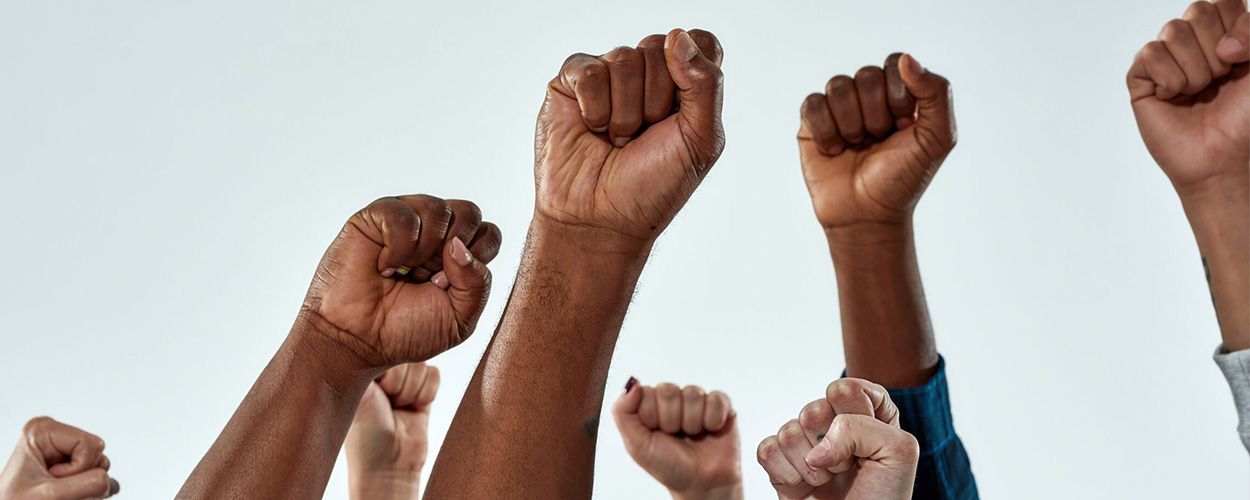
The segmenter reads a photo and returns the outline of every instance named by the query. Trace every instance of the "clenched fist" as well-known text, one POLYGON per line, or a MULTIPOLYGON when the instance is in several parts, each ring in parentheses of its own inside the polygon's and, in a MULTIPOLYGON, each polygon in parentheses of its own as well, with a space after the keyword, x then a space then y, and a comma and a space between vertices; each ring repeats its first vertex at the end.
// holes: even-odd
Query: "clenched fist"
POLYGON ((742 499, 738 433, 735 423, 736 417, 727 395, 720 392, 707 393, 698 386, 679 387, 669 383, 659 384, 653 388, 639 385, 632 378, 626 392, 613 405, 612 412, 628 452, 640 466, 666 487, 676 499, 742 499))
POLYGON ((348 463, 351 498, 357 500, 416 499, 418 495, 420 474, 428 455, 428 428, 431 405, 438 391, 440 380, 438 368, 422 363, 407 363, 392 368, 370 385, 360 403, 344 444, 348 463))
POLYGON ((1168 22, 1155 40, 1142 47, 1127 75, 1127 82, 1139 130, 1148 149, 1183 198, 1226 182, 1245 185, 1250 167, 1250 68, 1250 18, 1245 0, 1217 0, 1192 3, 1182 17, 1168 22))
POLYGON ((27 422, 12 456, 0 476, 0 498, 7 500, 82 500, 106 498, 118 493, 120 487, 117 481, 109 477, 110 460, 103 453, 105 444, 101 438, 78 428, 61 423, 47 417, 38 417, 27 422))
POLYGON ((818 220, 827 231, 864 224, 900 225, 909 221, 912 211, 940 165, 956 143, 956 131, 949 85, 946 79, 924 69, 910 55, 892 54, 882 67, 863 67, 852 77, 844 75, 835 76, 827 83, 825 94, 809 94, 801 108, 801 127, 798 138, 803 172, 818 220))
POLYGON ((763 440, 757 449, 757 458, 766 471, 781 500, 813 499, 820 500, 907 500, 911 498, 919 456, 919 447, 916 438, 900 428, 898 410, 883 387, 865 380, 848 378, 835 381, 827 387, 826 398, 807 404, 798 416, 781 427, 778 433, 763 440))
POLYGON ((590 230, 592 234, 634 243, 652 241, 672 220, 721 154, 725 141, 721 118, 722 93, 721 50, 716 37, 707 31, 674 29, 667 35, 652 35, 643 39, 636 48, 621 47, 600 56, 577 54, 569 57, 550 84, 536 126, 536 216, 560 225, 590 230))
POLYGON ((482 222, 479 209, 472 202, 441 199, 424 195, 380 198, 351 217, 321 260, 300 314, 320 333, 353 353, 370 366, 383 368, 406 362, 424 361, 463 342, 472 332, 489 296, 490 272, 485 265, 496 256, 502 238, 496 225, 482 222))

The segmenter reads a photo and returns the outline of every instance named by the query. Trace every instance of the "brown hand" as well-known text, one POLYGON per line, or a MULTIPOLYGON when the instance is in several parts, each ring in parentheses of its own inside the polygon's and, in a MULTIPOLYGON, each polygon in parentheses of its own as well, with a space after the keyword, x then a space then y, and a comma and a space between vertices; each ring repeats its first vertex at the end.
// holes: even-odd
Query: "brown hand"
POLYGON ((884 68, 864 67, 852 78, 842 74, 828 81, 825 94, 810 94, 801 107, 802 124, 798 137, 803 172, 819 222, 828 230, 867 224, 899 225, 909 220, 915 206, 934 174, 957 141, 949 84, 943 77, 926 71, 908 55, 894 54, 887 59, 884 68))

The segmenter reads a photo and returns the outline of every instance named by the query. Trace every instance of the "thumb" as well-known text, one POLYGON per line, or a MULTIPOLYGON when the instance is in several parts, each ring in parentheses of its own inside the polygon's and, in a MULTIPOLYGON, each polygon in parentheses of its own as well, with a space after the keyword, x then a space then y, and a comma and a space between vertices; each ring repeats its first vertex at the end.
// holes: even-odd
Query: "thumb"
POLYGON ((491 274, 485 263, 473 255, 459 237, 454 237, 444 246, 443 257, 444 269, 431 278, 431 282, 448 292, 460 332, 460 340, 467 338, 474 330, 476 323, 488 300, 491 282, 491 274))
POLYGON ((691 153, 700 175, 705 174, 722 152, 725 140, 721 116, 723 96, 723 74, 719 66, 721 55, 720 46, 715 36, 706 31, 696 30, 690 33, 680 29, 673 29, 666 37, 664 47, 667 68, 676 87, 680 118, 682 122, 681 132, 689 146, 695 148, 691 153), (697 35, 702 41, 702 49, 691 35, 697 35))
POLYGON ((922 149, 933 159, 942 159, 954 146, 957 138, 950 84, 944 77, 927 71, 909 54, 905 54, 899 58, 898 65, 901 79, 909 92, 916 98, 916 119, 915 136, 922 149))
POLYGON ((642 423, 638 416, 639 409, 643 399, 643 388, 634 377, 630 377, 626 385, 626 391, 616 401, 612 406, 611 411, 614 419, 625 443, 628 448, 642 442, 650 432, 642 423))
POLYGON ((1231 28, 1216 45, 1216 53, 1220 60, 1230 64, 1244 63, 1250 60, 1250 12, 1243 12, 1231 28))
POLYGON ((835 418, 824 438, 805 457, 806 464, 813 468, 839 473, 849 470, 862 458, 881 463, 886 466, 903 470, 910 469, 913 474, 919 459, 919 449, 917 440, 909 433, 879 420, 869 415, 839 414, 835 418))
POLYGON ((96 468, 49 482, 43 484, 44 495, 39 498, 46 498, 50 500, 78 500, 106 498, 116 493, 120 488, 116 480, 111 479, 103 469, 96 468))

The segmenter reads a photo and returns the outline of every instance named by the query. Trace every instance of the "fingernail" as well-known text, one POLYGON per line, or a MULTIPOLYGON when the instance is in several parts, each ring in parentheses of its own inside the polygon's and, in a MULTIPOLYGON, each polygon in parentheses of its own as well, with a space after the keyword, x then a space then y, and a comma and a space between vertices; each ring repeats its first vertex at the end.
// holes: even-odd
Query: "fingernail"
POLYGON ((916 74, 921 74, 926 73, 924 69, 914 57, 908 54, 908 58, 910 62, 909 65, 911 71, 916 74))
POLYGON ((120 485, 118 481, 110 476, 109 481, 109 496, 115 495, 120 492, 120 485))
POLYGON ((827 155, 832 156, 836 156, 840 154, 844 151, 844 146, 835 146, 826 150, 827 155))
POLYGON ((452 245, 452 257, 460 266, 467 266, 473 261, 473 257, 471 253, 467 248, 461 239, 458 236, 453 238, 452 245))
POLYGON ((394 268, 385 268, 380 274, 381 276, 385 278, 389 278, 397 270, 394 268))
POLYGON ((402 266, 396 269, 395 269, 393 274, 397 275, 401 278, 407 276, 411 272, 411 268, 404 266, 402 266))
POLYGON ((825 436, 825 434, 821 433, 823 434, 819 434, 817 437, 818 442, 822 440, 825 436))
POLYGON ((638 381, 635 377, 631 376, 626 383, 624 393, 628 393, 632 387, 636 385, 638 381))
POLYGON ((681 31, 674 42, 673 49, 673 55, 683 62, 688 62, 696 56, 698 52, 697 48, 687 32, 681 31))
POLYGON ((438 271, 430 280, 431 283, 443 290, 447 290, 449 288, 449 284, 448 280, 444 271, 438 271))
POLYGON ((602 126, 604 127, 600 127, 591 129, 592 133, 605 133, 609 130, 607 126, 602 126))
POLYGON ((820 462, 826 459, 829 453, 825 446, 817 446, 812 449, 805 458, 805 462, 809 467, 813 467, 811 462, 820 462))
POLYGON ((617 137, 612 140, 612 142, 617 148, 621 148, 625 146, 629 141, 629 137, 617 137))
POLYGON ((1244 49, 1243 44, 1235 38, 1229 37, 1222 41, 1217 46, 1217 51, 1221 51, 1227 55, 1236 55, 1241 54, 1244 49))
POLYGON ((909 117, 903 117, 905 118, 900 118, 896 120, 896 127, 901 130, 909 127, 914 124, 914 119, 909 117))

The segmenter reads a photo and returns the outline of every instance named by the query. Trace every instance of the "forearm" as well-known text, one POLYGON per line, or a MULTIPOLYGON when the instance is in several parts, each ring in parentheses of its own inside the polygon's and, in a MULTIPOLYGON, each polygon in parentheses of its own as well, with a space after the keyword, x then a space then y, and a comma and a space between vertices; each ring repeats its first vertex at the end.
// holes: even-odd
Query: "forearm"
POLYGON ((326 341, 314 330, 313 319, 301 315, 292 332, 247 395, 217 440, 189 477, 176 498, 184 499, 237 498, 321 498, 327 481, 362 394, 375 373, 347 355, 337 355, 335 350, 324 346, 326 341))
POLYGON ((837 279, 844 349, 848 376, 870 380, 889 388, 913 387, 922 385, 935 373, 938 359, 917 262, 911 223, 898 225, 862 225, 826 231, 837 279))
POLYGON ((740 481, 738 484, 695 493, 685 492, 669 491, 674 500, 743 500, 744 496, 742 485, 740 481))
POLYGON ((537 215, 530 231, 516 283, 500 323, 469 386, 434 465, 427 491, 429 498, 589 498, 592 490, 595 445, 604 389, 610 361, 622 322, 650 245, 615 253, 596 235, 577 235, 552 229, 537 215))
POLYGON ((349 499, 354 500, 417 500, 419 496, 419 470, 412 473, 402 472, 391 474, 378 474, 352 473, 349 461, 349 499))
POLYGON ((1225 347, 1231 352, 1250 348, 1250 173, 1238 181, 1209 182, 1197 189, 1182 193, 1181 199, 1201 253, 1225 347))

